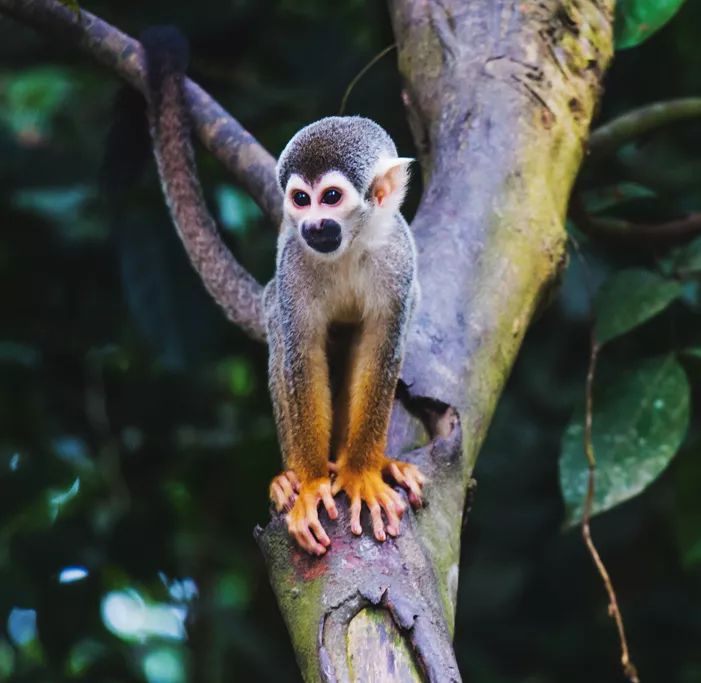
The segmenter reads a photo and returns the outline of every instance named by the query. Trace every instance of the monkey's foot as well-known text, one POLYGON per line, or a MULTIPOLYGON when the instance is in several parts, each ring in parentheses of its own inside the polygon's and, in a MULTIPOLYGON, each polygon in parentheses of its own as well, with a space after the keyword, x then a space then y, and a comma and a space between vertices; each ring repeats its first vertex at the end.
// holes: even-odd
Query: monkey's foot
POLYGON ((398 493, 383 481, 381 468, 355 472, 346 467, 341 466, 338 471, 332 489, 334 495, 342 490, 348 495, 350 501, 351 531, 356 535, 362 534, 360 516, 363 500, 368 507, 371 515, 374 536, 379 541, 383 541, 387 538, 385 532, 392 536, 398 536, 400 520, 405 510, 405 505, 398 493), (383 520, 383 512, 387 521, 386 526, 383 520))
POLYGON ((311 554, 322 556, 330 544, 330 540, 319 520, 318 513, 318 502, 323 502, 329 516, 332 520, 337 518, 338 512, 331 491, 331 484, 328 476, 300 483, 298 495, 286 517, 288 532, 303 549, 311 554))
POLYGON ((396 481, 396 483, 406 490, 411 504, 414 508, 419 508, 422 504, 422 489, 426 479, 419 469, 414 465, 398 460, 385 458, 382 470, 383 475, 390 477, 396 481))
MULTIPOLYGON (((274 504, 276 512, 290 512, 299 492, 300 486, 299 480, 294 470, 290 469, 284 471, 272 479, 269 488, 269 499, 274 504)), ((329 461, 328 466, 330 475, 336 473, 336 464, 329 461)))

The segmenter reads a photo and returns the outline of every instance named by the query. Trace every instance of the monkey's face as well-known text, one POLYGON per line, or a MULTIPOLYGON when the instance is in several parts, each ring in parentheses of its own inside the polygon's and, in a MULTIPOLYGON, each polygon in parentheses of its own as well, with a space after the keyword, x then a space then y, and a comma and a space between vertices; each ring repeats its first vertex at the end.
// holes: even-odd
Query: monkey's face
POLYGON ((311 184, 306 181, 299 175, 292 173, 286 186, 283 210, 286 222, 292 226, 308 249, 319 255, 329 258, 334 258, 342 254, 353 240, 364 214, 365 203, 353 184, 341 173, 336 170, 324 174, 311 184))
POLYGON ((395 157, 383 157, 373 165, 368 187, 357 188, 345 174, 335 170, 324 173, 311 184, 298 173, 291 173, 285 190, 283 210, 285 221, 293 227, 307 248, 325 258, 336 258, 346 251, 360 235, 359 243, 369 245, 382 243, 386 225, 391 223, 402 202, 408 178, 408 167, 411 159, 395 157))

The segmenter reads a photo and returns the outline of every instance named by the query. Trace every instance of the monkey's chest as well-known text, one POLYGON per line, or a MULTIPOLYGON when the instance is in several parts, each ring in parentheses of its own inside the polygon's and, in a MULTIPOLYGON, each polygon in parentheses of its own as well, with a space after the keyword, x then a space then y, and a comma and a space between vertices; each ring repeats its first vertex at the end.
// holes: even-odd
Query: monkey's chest
POLYGON ((367 260, 350 260, 338 264, 337 268, 333 269, 327 274, 321 294, 327 314, 329 323, 350 324, 357 324, 379 310, 386 306, 385 293, 373 263, 367 260))

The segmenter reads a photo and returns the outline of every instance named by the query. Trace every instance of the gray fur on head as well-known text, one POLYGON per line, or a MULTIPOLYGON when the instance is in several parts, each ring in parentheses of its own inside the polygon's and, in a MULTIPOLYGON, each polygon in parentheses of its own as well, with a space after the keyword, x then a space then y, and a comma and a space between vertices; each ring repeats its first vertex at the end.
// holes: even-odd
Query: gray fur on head
POLYGON ((373 179, 371 175, 378 159, 383 156, 397 157, 396 147, 389 135, 380 125, 367 118, 355 116, 347 117, 329 117, 321 119, 301 129, 289 142, 279 157, 277 168, 278 180, 283 192, 291 175, 295 173, 311 184, 328 171, 338 171, 344 174, 359 192, 363 193, 373 179))

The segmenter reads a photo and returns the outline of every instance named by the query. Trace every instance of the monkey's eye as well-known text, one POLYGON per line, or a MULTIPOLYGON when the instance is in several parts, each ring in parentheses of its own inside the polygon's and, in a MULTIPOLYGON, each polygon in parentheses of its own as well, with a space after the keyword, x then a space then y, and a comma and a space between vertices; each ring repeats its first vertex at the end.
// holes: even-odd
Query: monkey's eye
POLYGON ((310 205, 311 201, 310 196, 306 193, 302 191, 295 191, 292 196, 293 201, 296 206, 301 207, 310 205))
POLYGON ((322 196, 321 203, 329 205, 334 205, 338 203, 341 199, 342 195, 341 191, 335 188, 327 189, 322 196))

